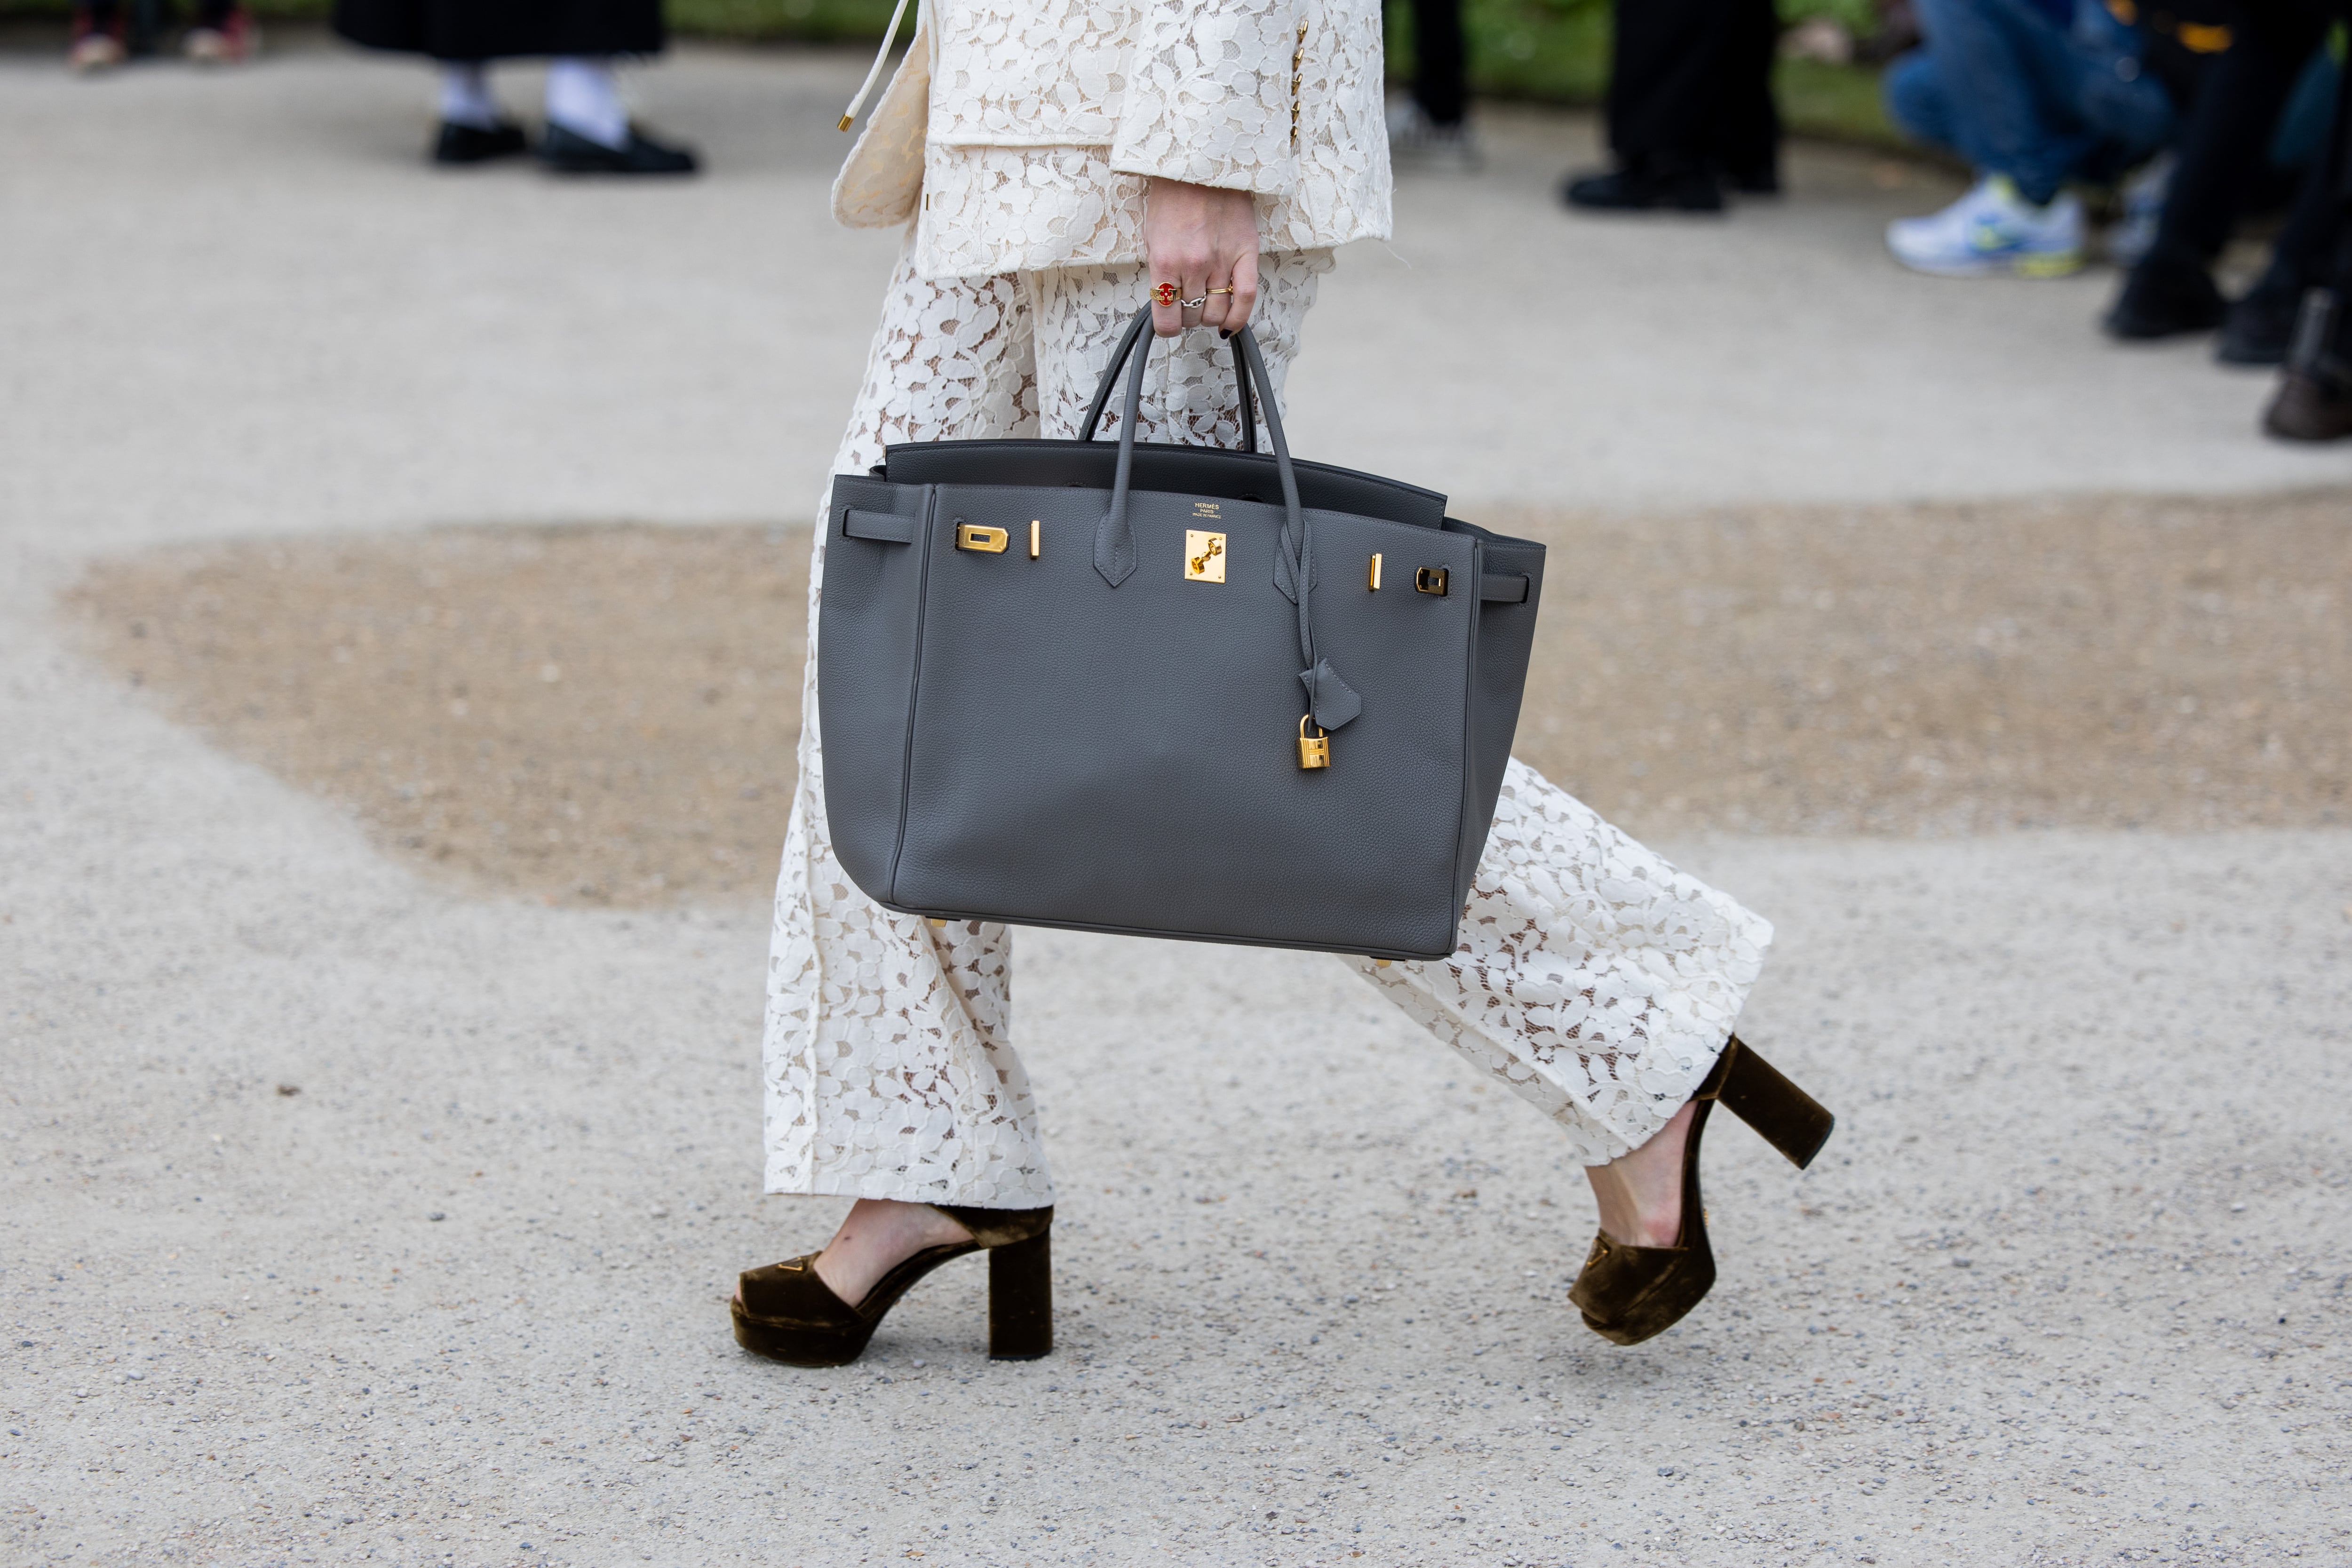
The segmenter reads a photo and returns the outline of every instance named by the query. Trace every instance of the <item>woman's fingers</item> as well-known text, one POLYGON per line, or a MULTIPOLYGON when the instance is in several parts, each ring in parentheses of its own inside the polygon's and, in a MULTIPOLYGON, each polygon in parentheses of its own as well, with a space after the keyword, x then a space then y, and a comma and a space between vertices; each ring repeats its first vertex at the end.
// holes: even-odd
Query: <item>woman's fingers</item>
POLYGON ((1213 296, 1213 303, 1223 303, 1224 312, 1215 324, 1229 331, 1247 324, 1253 314, 1258 289, 1258 259, 1253 233, 1251 246, 1234 259, 1230 273, 1231 295, 1213 296))
POLYGON ((1182 313, 1177 302, 1182 296, 1181 283, 1167 265, 1154 258, 1149 268, 1153 280, 1151 297, 1153 330, 1160 337, 1175 336, 1182 328, 1182 313))
POLYGON ((1158 243, 1149 244, 1147 254, 1155 332, 1171 337, 1184 328, 1200 323, 1200 307, 1186 309, 1183 302, 1202 299, 1207 276, 1214 264, 1209 233, 1197 226, 1182 226, 1157 237, 1158 243))
POLYGON ((1154 178, 1148 184, 1143 234, 1155 332, 1171 337, 1187 328, 1202 324, 1231 330, 1247 321, 1255 303, 1258 237, 1255 199, 1248 192, 1193 185, 1154 178), (1202 301, 1187 310, 1184 300, 1202 301))

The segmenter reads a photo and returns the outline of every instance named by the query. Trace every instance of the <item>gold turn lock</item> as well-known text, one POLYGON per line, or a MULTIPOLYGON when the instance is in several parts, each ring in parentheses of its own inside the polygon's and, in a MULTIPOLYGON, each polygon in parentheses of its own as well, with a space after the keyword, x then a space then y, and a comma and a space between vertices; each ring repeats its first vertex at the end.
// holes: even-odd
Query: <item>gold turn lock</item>
POLYGON ((1417 592, 1436 596, 1445 596, 1448 592, 1449 574, 1446 568, 1423 566, 1415 570, 1414 585, 1417 592))
POLYGON ((1185 547, 1185 580, 1223 584, 1225 580, 1226 538, 1225 533, 1197 530, 1187 530, 1185 547))
POLYGON ((956 526, 956 549, 993 553, 1003 553, 1008 547, 1009 534, 1004 528, 969 524, 959 521, 956 526))
POLYGON ((1306 733, 1311 722, 1311 714, 1303 716, 1299 723, 1298 738, 1299 765, 1304 770, 1328 769, 1330 765, 1330 752, 1328 732, 1316 725, 1316 734, 1310 737, 1306 733))

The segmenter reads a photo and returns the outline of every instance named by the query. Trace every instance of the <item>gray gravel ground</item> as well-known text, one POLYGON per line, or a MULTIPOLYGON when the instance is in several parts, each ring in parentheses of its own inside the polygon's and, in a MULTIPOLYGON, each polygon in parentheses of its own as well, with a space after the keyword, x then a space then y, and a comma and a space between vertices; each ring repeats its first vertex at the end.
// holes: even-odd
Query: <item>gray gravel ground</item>
MULTIPOLYGON (((434 183, 400 162, 422 128, 415 77, 317 55, 208 83, 161 70, 89 86, 5 62, 0 190, 0 1038, 5 1045, 0 1558, 13 1562, 781 1563, 1957 1563, 2345 1562, 2352 1252, 2341 1110, 2352 996, 2352 839, 2342 834, 2032 836, 1912 843, 1716 838, 1678 846, 1684 862, 1774 917, 1781 942, 1743 1027, 1844 1117, 1823 1163, 1801 1178, 1727 1121, 1708 1147, 1723 1284, 1680 1331, 1627 1352, 1585 1335, 1559 1299, 1591 1226, 1581 1182, 1538 1117, 1487 1091, 1335 966, 1311 957, 1023 933, 1022 1026, 1061 1164, 1061 1352, 1040 1364, 983 1359, 980 1268, 961 1264, 910 1298, 859 1367, 805 1374, 740 1357, 721 1306, 733 1271, 819 1239, 837 1206, 758 1198, 756 1032, 763 910, 601 913, 464 899, 375 859, 349 821, 181 732, 66 649, 48 603, 90 553, 175 538, 629 512, 667 520, 792 511, 846 397, 879 247, 820 227, 812 163, 769 100, 829 103, 841 63, 695 56, 657 79, 656 118, 722 151, 719 178, 675 195, 434 183), (633 320, 612 279, 668 258, 663 323, 633 320), (478 201, 528 238, 450 249, 451 215, 478 201), (778 279, 848 281, 803 317, 778 314, 778 279), (612 224, 641 195, 662 222, 612 224)), ((2032 392, 2133 444, 2022 449, 2011 479, 2252 488, 2340 473, 2342 456, 2273 452, 2243 433, 2253 394, 2197 363, 2053 342, 2032 392), (2101 403, 2127 362, 2137 404, 2101 403)), ((1642 500, 1644 473, 1697 500, 1745 472, 1758 495, 1971 493, 1955 460, 2015 387, 1978 369, 1932 421, 1877 434, 1834 474, 1780 438, 1838 412, 1820 380, 1796 425, 1652 426, 1646 457, 1591 464, 1601 500, 1642 500), (1729 430, 1747 445, 1677 468, 1675 447, 1729 430)), ((1875 255, 1811 240, 1803 202, 1739 218, 1773 284, 1895 298, 1875 255)), ((1920 333, 1956 332, 1979 297, 1933 285, 1920 333)), ((1871 367, 1881 340, 1851 334, 1811 363, 1871 367)), ((1821 208, 1865 237, 1889 197, 1821 208)), ((1655 230, 1591 244, 1682 255, 1655 230)), ((1685 343, 1687 374, 1723 374, 1712 344, 1685 343)))

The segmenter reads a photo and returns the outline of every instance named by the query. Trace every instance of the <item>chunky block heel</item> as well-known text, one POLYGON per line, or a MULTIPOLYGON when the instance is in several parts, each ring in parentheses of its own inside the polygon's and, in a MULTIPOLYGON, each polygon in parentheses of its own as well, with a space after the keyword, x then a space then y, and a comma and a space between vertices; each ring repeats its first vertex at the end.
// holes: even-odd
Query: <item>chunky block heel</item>
MULTIPOLYGON (((1835 1119, 1829 1111, 1734 1036, 1729 1041, 1716 1073, 1709 1075, 1716 1087, 1712 1097, 1744 1121, 1800 1169, 1807 1168, 1833 1131, 1835 1119)), ((1709 1098, 1708 1090, 1703 1087, 1697 1098, 1709 1098)))
POLYGON ((856 1361, 890 1308, 919 1279, 950 1259, 982 1250, 991 1253, 990 1354, 996 1359, 1035 1359, 1050 1352, 1052 1335, 1050 1234, 1053 1208, 1005 1211, 932 1205, 964 1226, 972 1240, 919 1250, 892 1269, 855 1306, 840 1300, 815 1272, 814 1253, 742 1273, 739 1298, 730 1303, 735 1338, 745 1350, 800 1367, 831 1367, 856 1361))
POLYGON ((1620 1345, 1637 1344, 1681 1321, 1707 1294, 1717 1278, 1698 1175, 1702 1137, 1710 1110, 1719 1102, 1750 1126, 1801 1170, 1811 1163, 1835 1126, 1832 1114, 1734 1036, 1691 1099, 1696 1107, 1684 1151, 1681 1231, 1671 1247, 1634 1247, 1599 1232, 1569 1296, 1592 1331, 1620 1345))
POLYGON ((999 1247, 990 1253, 989 1355, 997 1360, 1034 1360, 1047 1355, 1052 1351, 1053 1327, 1050 1231, 1043 1232, 1029 1239, 999 1247))

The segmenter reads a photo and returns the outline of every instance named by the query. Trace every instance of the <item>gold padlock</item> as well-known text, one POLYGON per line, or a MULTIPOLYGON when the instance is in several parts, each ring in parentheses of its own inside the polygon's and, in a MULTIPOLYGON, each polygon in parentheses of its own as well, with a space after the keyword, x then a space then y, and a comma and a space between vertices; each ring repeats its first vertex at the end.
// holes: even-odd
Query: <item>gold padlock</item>
POLYGON ((1301 716, 1298 737, 1299 766, 1307 770, 1325 769, 1330 767, 1330 752, 1328 732, 1317 726, 1317 733, 1311 737, 1306 732, 1311 721, 1311 714, 1301 716))

